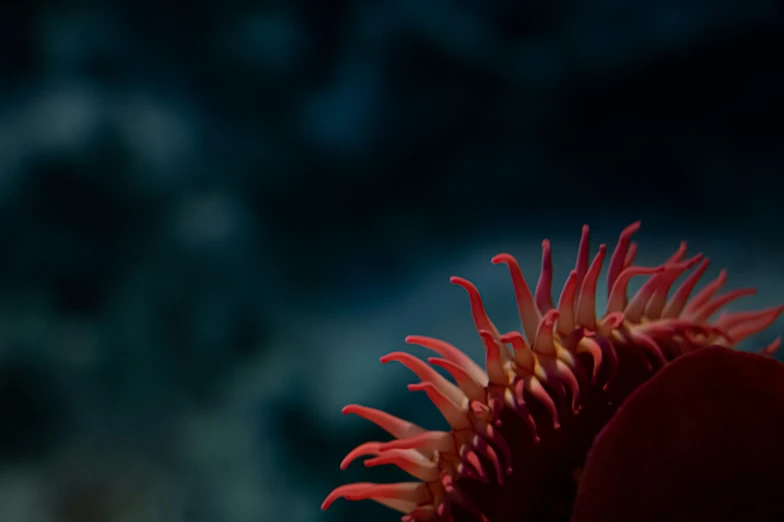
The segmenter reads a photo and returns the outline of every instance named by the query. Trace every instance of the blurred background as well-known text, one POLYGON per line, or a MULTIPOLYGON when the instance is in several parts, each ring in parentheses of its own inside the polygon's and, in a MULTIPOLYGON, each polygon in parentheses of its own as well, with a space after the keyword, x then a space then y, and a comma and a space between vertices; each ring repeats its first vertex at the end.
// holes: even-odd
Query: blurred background
MULTIPOLYGON (((552 239, 558 288, 573 265, 582 223, 591 223, 595 242, 614 244, 622 227, 641 218, 640 263, 660 263, 684 240, 713 259, 709 280, 727 266, 730 288, 757 286, 760 292, 734 308, 758 308, 784 302, 784 237, 781 178, 784 168, 784 86, 782 14, 778 0, 663 0, 652 2, 541 0, 317 0, 171 2, 30 1, 2 3, 0 17, 0 520, 11 522, 224 522, 397 520, 396 514, 373 504, 340 502, 324 514, 318 508, 325 495, 341 482, 399 480, 403 474, 356 465, 340 473, 338 462, 355 444, 382 436, 379 429, 339 411, 349 401, 381 408, 436 429, 444 425, 425 397, 405 390, 414 379, 403 367, 379 364, 379 355, 403 348, 406 333, 442 337, 481 357, 464 292, 448 284, 450 274, 474 280, 501 330, 518 328, 508 272, 488 262, 499 251, 514 253, 531 279, 537 279, 541 239, 552 239)), ((784 332, 782 320, 745 347, 761 346, 784 332)))

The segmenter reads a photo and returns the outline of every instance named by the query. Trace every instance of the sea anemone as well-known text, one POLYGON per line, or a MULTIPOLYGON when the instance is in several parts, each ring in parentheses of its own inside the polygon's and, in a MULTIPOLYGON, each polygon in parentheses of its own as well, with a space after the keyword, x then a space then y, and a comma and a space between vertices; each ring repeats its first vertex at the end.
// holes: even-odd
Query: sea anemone
MULTIPOLYGON (((514 256, 499 253, 491 262, 508 266, 523 330, 500 333, 487 315, 477 287, 463 278, 450 279, 468 293, 473 320, 486 353, 484 370, 455 346, 431 337, 409 336, 405 341, 437 353, 425 362, 402 351, 383 356, 380 361, 402 363, 422 381, 407 388, 425 392, 451 426, 451 431, 431 431, 379 410, 354 404, 344 407, 343 414, 355 414, 380 426, 396 439, 388 442, 367 442, 350 451, 341 464, 342 470, 359 457, 370 456, 365 466, 395 464, 419 480, 393 484, 357 483, 340 486, 330 493, 321 507, 325 509, 340 497, 350 500, 371 499, 403 513, 402 522, 473 520, 492 522, 575 520, 637 520, 638 495, 623 488, 642 485, 629 469, 640 470, 654 486, 663 475, 669 488, 683 483, 669 476, 678 471, 656 469, 657 462, 674 463, 652 449, 651 433, 664 444, 674 429, 685 440, 693 440, 689 418, 701 424, 702 447, 715 448, 705 429, 721 430, 724 436, 740 440, 757 427, 732 424, 745 403, 731 402, 746 393, 761 418, 783 415, 784 401, 769 401, 766 396, 779 382, 775 397, 784 397, 784 367, 770 357, 729 351, 738 343, 772 325, 784 306, 750 312, 721 313, 715 321, 708 321, 732 300, 755 293, 749 288, 716 295, 726 280, 725 271, 690 298, 695 286, 710 264, 700 253, 686 259, 686 242, 659 267, 634 266, 636 246, 630 239, 640 226, 638 221, 623 229, 607 269, 607 308, 599 318, 596 312, 596 288, 606 251, 604 244, 590 262, 588 225, 583 227, 575 268, 569 274, 556 305, 551 298, 552 265, 549 241, 543 241, 541 271, 533 295, 514 256), (626 294, 631 277, 648 278, 631 299, 626 294), (617 495, 625 495, 617 512, 608 507, 617 495), (677 278, 695 268, 667 299, 677 278), (634 448, 647 451, 645 459, 635 457, 634 448), (433 367, 444 369, 455 381, 447 379, 433 367)), ((778 338, 761 352, 771 355, 781 343, 778 338)), ((672 509, 662 519, 681 520, 672 509)), ((696 473, 687 485, 693 489, 700 478, 696 473)))

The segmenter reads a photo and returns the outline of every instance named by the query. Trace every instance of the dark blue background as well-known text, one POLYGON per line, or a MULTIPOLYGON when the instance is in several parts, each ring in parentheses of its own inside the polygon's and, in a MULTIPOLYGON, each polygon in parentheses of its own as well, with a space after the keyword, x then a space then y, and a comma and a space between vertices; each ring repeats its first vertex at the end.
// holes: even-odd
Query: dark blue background
MULTIPOLYGON (((784 78, 781 13, 775 0, 664 0, 653 2, 542 0, 167 1, 69 2, 33 0, 0 6, 0 520, 42 522, 210 522, 394 520, 394 514, 372 504, 340 503, 323 515, 318 506, 329 490, 345 480, 399 480, 403 474, 354 466, 342 474, 336 467, 347 450, 382 433, 357 418, 341 418, 340 406, 354 401, 389 410, 433 428, 444 425, 424 397, 404 391, 411 378, 403 368, 380 366, 378 356, 402 348, 406 333, 440 336, 481 357, 463 291, 447 284, 453 273, 476 281, 502 331, 518 327, 506 270, 489 265, 493 253, 511 251, 535 281, 541 238, 553 240, 557 286, 572 265, 582 223, 592 223, 598 240, 612 244, 625 224, 641 218, 640 261, 653 264, 667 258, 683 238, 713 258, 714 266, 730 268, 729 287, 758 286, 759 294, 741 306, 759 308, 784 301, 782 178, 784 171, 784 78)), ((749 349, 784 334, 781 320, 749 349)))

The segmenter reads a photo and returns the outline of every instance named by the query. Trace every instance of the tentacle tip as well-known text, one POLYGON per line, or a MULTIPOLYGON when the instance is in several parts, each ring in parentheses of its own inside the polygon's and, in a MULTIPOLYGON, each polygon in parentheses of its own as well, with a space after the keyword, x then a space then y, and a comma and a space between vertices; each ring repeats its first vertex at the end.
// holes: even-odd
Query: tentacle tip
POLYGON ((508 264, 514 261, 514 257, 507 253, 501 253, 491 258, 491 264, 508 264))
POLYGON ((407 344, 411 344, 418 345, 423 340, 423 336, 415 335, 408 335, 404 338, 404 342, 407 344))
POLYGON ((487 330, 483 329, 479 329, 478 332, 481 337, 485 339, 492 340, 494 340, 494 337, 492 333, 487 330))
POLYGON ((622 325, 625 319, 625 314, 621 311, 613 312, 606 317, 609 319, 612 329, 615 329, 622 325))
POLYGON ((782 344, 782 340, 779 336, 775 340, 762 350, 762 354, 772 356, 778 351, 782 344))
POLYGON ((450 276, 449 281, 452 284, 463 286, 470 284, 466 279, 458 276, 450 276))
POLYGON ((499 338, 500 341, 504 343, 510 343, 515 340, 521 338, 522 338, 522 334, 518 332, 513 331, 502 335, 499 338))

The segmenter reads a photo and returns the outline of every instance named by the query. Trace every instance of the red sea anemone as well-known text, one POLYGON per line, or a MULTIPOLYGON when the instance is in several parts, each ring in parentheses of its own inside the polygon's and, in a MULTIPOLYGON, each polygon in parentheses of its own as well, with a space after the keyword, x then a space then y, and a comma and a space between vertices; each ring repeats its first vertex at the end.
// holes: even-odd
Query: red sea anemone
MULTIPOLYGON (((341 465, 343 469, 359 457, 370 456, 365 466, 395 464, 420 481, 394 484, 359 483, 340 486, 323 501, 323 510, 340 497, 350 500, 371 499, 403 513, 403 522, 467 520, 494 522, 572 520, 576 522, 664 520, 730 520, 730 514, 756 520, 784 520, 781 507, 773 490, 781 483, 782 458, 773 446, 784 442, 784 366, 765 356, 730 351, 737 343, 773 324, 784 306, 753 312, 722 313, 715 321, 708 321, 730 301, 754 293, 748 288, 716 295, 727 277, 724 271, 690 299, 692 292, 709 265, 700 253, 687 259, 685 243, 659 267, 633 266, 637 245, 630 240, 640 223, 624 228, 610 261, 607 275, 608 307, 597 319, 595 301, 597 281, 606 252, 605 244, 589 263, 589 228, 584 225, 575 268, 570 272, 556 306, 551 299, 552 266, 549 242, 544 240, 540 278, 533 296, 514 257, 501 253, 491 261, 509 267, 523 332, 500 333, 487 315, 476 286, 457 276, 450 281, 468 291, 473 319, 487 354, 484 369, 446 341, 414 335, 405 340, 439 354, 425 362, 404 352, 393 352, 380 359, 405 364, 421 381, 408 389, 425 392, 452 427, 451 431, 430 431, 381 411, 360 405, 347 405, 342 413, 359 415, 389 432, 396 440, 364 443, 350 452, 341 465), (637 275, 648 279, 630 300, 627 296, 627 284, 637 275), (669 291, 679 277, 695 267, 668 299, 669 291), (440 367, 454 377, 454 384, 432 368, 440 367)), ((768 356, 779 347, 779 339, 761 351, 768 356)))

